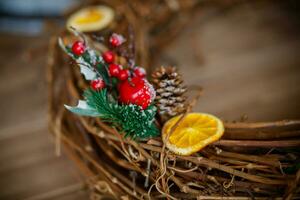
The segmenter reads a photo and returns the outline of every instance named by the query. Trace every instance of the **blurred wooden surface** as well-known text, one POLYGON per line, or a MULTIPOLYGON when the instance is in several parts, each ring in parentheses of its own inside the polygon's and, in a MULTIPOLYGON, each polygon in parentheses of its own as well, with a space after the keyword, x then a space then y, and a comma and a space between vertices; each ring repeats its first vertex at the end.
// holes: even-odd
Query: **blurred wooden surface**
POLYGON ((218 13, 213 8, 199 11, 188 29, 184 30, 176 42, 172 43, 165 51, 158 63, 163 64, 173 63, 179 67, 188 85, 201 85, 204 89, 204 94, 195 108, 196 111, 213 113, 225 120, 239 120, 243 115, 247 115, 250 121, 263 121, 300 118, 300 59, 299 55, 300 49, 300 30, 299 26, 300 12, 294 13, 287 6, 276 4, 266 4, 262 2, 257 4, 243 4, 218 13))
MULTIPOLYGON (((272 7, 267 9, 248 6, 242 6, 217 15, 215 10, 207 10, 199 13, 191 25, 162 55, 158 63, 175 63, 179 66, 185 77, 188 84, 198 84, 204 87, 204 94, 195 110, 214 113, 226 120, 237 120, 244 114, 248 114, 250 121, 261 120, 274 120, 286 118, 300 118, 300 59, 299 55, 300 49, 299 31, 294 19, 289 16, 279 7, 272 7)), ((48 37, 42 37, 31 38, 22 36, 2 35, 0 37, 0 162, 0 199, 57 199, 62 200, 87 199, 88 195, 81 189, 80 176, 75 166, 65 156, 59 157, 54 156, 53 137, 48 133, 46 119, 46 92, 45 69, 48 37), (68 193, 62 194, 61 187, 68 193)))
POLYGON ((0 61, 1 65, 0 70, 0 111, 1 109, 0 121, 0 199, 29 199, 33 200, 44 199, 57 199, 62 200, 87 199, 87 194, 81 190, 79 173, 74 165, 64 156, 60 157, 56 157, 54 153, 54 147, 52 135, 48 134, 47 121, 47 112, 46 107, 47 96, 45 74, 45 69, 48 38, 29 38, 16 36, 0 35, 0 61))

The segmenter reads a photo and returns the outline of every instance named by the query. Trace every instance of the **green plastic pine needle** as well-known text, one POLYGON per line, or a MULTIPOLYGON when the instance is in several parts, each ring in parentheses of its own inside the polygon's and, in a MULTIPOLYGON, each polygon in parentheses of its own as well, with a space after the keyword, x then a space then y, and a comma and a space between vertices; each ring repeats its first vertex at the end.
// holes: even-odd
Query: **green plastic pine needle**
POLYGON ((84 95, 87 101, 88 105, 96 109, 101 114, 101 118, 105 121, 110 123, 117 128, 122 132, 124 132, 126 137, 129 136, 134 139, 139 138, 143 139, 156 136, 160 133, 154 123, 155 116, 156 110, 155 106, 150 106, 144 110, 138 106, 133 104, 127 105, 120 105, 109 98, 106 88, 100 91, 96 91, 89 89, 85 91, 84 95))

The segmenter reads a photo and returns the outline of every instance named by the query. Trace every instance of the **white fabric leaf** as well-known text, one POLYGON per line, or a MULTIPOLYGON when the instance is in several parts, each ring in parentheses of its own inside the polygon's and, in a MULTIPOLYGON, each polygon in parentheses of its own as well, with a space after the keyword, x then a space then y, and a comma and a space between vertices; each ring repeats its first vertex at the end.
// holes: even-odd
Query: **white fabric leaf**
POLYGON ((86 80, 92 80, 96 79, 97 75, 96 72, 95 72, 91 69, 86 66, 79 63, 80 69, 80 71, 84 76, 86 80))
POLYGON ((95 109, 89 106, 86 101, 80 100, 79 99, 77 106, 73 107, 66 105, 64 105, 66 109, 67 109, 72 112, 79 115, 86 116, 98 117, 102 115, 95 109))

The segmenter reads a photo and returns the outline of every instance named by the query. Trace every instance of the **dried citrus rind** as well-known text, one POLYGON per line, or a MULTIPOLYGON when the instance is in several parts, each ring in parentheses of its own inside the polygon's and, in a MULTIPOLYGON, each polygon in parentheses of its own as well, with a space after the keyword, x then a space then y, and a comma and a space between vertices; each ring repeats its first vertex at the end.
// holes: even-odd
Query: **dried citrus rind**
POLYGON ((180 155, 189 155, 196 152, 200 150, 206 146, 218 140, 223 135, 224 131, 224 127, 222 121, 216 117, 210 114, 202 113, 189 113, 178 125, 172 133, 170 132, 172 128, 176 123, 180 119, 181 115, 173 118, 166 122, 163 128, 162 132, 162 136, 167 148, 173 152, 180 155), (170 131, 169 138, 166 137, 170 131))

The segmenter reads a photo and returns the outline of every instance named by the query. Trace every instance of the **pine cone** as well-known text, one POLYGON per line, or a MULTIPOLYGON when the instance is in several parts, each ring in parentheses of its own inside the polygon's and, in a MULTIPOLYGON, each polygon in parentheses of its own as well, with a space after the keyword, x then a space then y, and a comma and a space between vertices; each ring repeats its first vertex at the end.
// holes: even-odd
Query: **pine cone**
POLYGON ((164 121, 176 115, 180 114, 184 112, 186 108, 185 101, 186 103, 186 98, 184 95, 186 91, 186 87, 182 85, 183 81, 181 75, 178 73, 176 68, 171 66, 167 67, 162 67, 156 70, 152 74, 152 78, 153 84, 156 90, 156 96, 155 100, 158 111, 163 120, 164 121))

